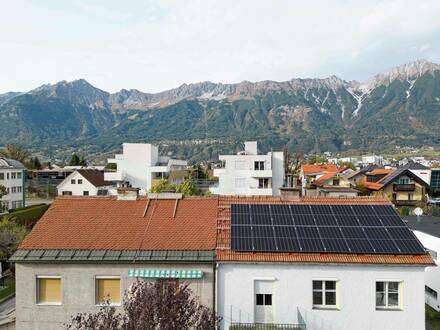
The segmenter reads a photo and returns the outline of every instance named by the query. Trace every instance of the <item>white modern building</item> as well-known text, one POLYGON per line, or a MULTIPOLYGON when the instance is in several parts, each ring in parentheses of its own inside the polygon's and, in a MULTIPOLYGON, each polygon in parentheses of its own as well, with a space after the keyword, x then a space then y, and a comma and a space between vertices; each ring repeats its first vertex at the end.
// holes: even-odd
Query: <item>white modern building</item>
POLYGON ((19 208, 25 206, 25 168, 22 163, 18 162, 18 161, 2 157, 0 157, 0 184, 6 188, 7 194, 0 199, 0 213, 4 213, 11 209, 19 208))
POLYGON ((170 180, 174 184, 182 183, 187 175, 187 161, 173 159, 167 156, 160 156, 157 146, 151 144, 135 143, 123 143, 123 154, 116 154, 114 159, 108 159, 108 163, 115 163, 118 169, 114 172, 104 172, 104 180, 114 182, 118 187, 127 186, 140 189, 140 194, 145 194, 149 192, 154 181, 165 178, 170 180))
POLYGON ((375 154, 371 155, 362 156, 362 164, 366 166, 367 165, 373 164, 376 165, 382 165, 384 160, 383 157, 384 156, 373 155, 375 154))
POLYGON ((81 196, 87 196, 108 195, 116 192, 116 189, 112 185, 112 183, 104 180, 104 172, 99 170, 93 169, 78 169, 65 178, 57 187, 58 195, 81 196))
POLYGON ((435 267, 427 267, 425 274, 425 302, 434 309, 440 312, 440 233, 440 221, 438 218, 422 216, 419 221, 415 216, 404 219, 408 221, 408 226, 414 230, 414 233, 421 242, 430 253, 437 266, 435 267))
POLYGON ((363 229, 348 226, 351 220, 358 224, 355 214, 349 214, 356 208, 361 213, 366 214, 371 204, 377 212, 385 211, 390 215, 393 209, 389 203, 384 211, 385 200, 369 200, 365 198, 352 198, 351 203, 345 198, 312 197, 294 201, 281 200, 277 198, 248 198, 222 197, 219 201, 218 223, 222 223, 217 238, 217 313, 224 318, 220 329, 251 328, 257 323, 269 323, 268 328, 278 328, 317 330, 338 329, 375 330, 379 329, 396 330, 425 329, 425 302, 424 283, 425 267, 433 265, 433 260, 395 213, 393 221, 400 221, 401 227, 389 231, 411 239, 412 244, 417 244, 417 252, 395 254, 388 252, 395 248, 392 240, 386 242, 376 240, 384 228, 368 228, 369 219, 365 219, 365 237, 361 238, 363 229), (308 218, 305 214, 311 211, 318 214, 308 218), (333 230, 329 225, 334 217, 333 230), (274 225, 265 227, 265 221, 274 225), (344 214, 341 218, 333 214, 344 214), (283 212, 287 206, 287 213, 283 212), (292 225, 285 225, 291 221, 292 225))
POLYGON ((222 163, 222 167, 214 169, 214 176, 219 178, 218 185, 210 188, 210 193, 218 195, 242 195, 247 196, 258 195, 275 196, 280 194, 280 189, 284 183, 284 152, 270 152, 265 155, 259 155, 257 151, 257 141, 250 142, 245 142, 245 150, 235 155, 220 155, 219 158, 222 163))

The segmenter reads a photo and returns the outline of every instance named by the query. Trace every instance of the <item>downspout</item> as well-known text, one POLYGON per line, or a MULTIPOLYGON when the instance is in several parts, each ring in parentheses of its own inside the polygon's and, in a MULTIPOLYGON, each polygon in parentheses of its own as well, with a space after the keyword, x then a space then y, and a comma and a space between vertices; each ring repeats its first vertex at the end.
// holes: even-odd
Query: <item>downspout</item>
MULTIPOLYGON (((220 316, 216 313, 218 313, 218 297, 217 293, 219 288, 218 287, 218 283, 217 279, 218 275, 218 265, 216 261, 214 261, 213 269, 214 271, 213 291, 214 299, 214 311, 216 315, 216 316, 220 316)), ((218 326, 218 329, 220 329, 220 323, 218 326)))

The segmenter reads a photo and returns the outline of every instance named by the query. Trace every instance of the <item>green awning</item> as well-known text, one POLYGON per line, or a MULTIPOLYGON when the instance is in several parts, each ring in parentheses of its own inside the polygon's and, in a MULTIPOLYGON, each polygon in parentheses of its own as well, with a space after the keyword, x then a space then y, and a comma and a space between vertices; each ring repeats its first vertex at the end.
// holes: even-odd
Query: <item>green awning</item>
POLYGON ((166 278, 189 279, 198 279, 202 278, 204 274, 202 270, 169 270, 159 269, 161 270, 155 269, 130 269, 128 273, 129 278, 130 277, 153 278, 166 278))

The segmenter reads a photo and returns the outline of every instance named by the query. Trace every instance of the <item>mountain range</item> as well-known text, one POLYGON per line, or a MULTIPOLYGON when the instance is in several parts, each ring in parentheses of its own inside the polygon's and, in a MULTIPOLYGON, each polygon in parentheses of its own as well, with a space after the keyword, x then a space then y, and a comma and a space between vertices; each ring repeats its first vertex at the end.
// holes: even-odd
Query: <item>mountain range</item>
POLYGON ((234 84, 204 82, 192 84, 184 84, 178 88, 154 94, 132 89, 109 93, 95 87, 83 79, 44 85, 25 93, 9 92, 0 96, 0 144, 19 143, 31 149, 62 152, 80 149, 91 157, 118 149, 123 142, 152 142, 162 145, 166 153, 192 160, 216 159, 218 152, 234 152, 244 140, 259 140, 262 152, 288 147, 291 151, 313 152, 354 150, 379 152, 397 146, 438 146, 440 141, 440 65, 424 60, 418 60, 376 75, 365 82, 346 81, 335 76, 322 79, 294 79, 282 82, 270 81, 252 82, 246 81, 234 84))

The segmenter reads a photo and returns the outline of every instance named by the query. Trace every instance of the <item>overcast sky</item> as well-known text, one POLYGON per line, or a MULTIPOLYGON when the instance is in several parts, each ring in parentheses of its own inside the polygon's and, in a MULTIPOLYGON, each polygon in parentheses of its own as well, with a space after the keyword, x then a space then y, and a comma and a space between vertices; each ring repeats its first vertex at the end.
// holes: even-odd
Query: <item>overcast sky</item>
POLYGON ((206 81, 221 82, 238 82, 244 80, 286 80, 296 77, 325 77, 333 74, 347 80, 363 80, 385 69, 420 58, 440 63, 440 0, 343 1, 255 0, 163 0, 159 1, 81 0, 14 0, 0 2, 0 92, 13 91, 26 91, 45 83, 84 78, 97 87, 112 92, 125 88, 134 88, 147 92, 155 92, 176 87, 183 83, 206 81))

